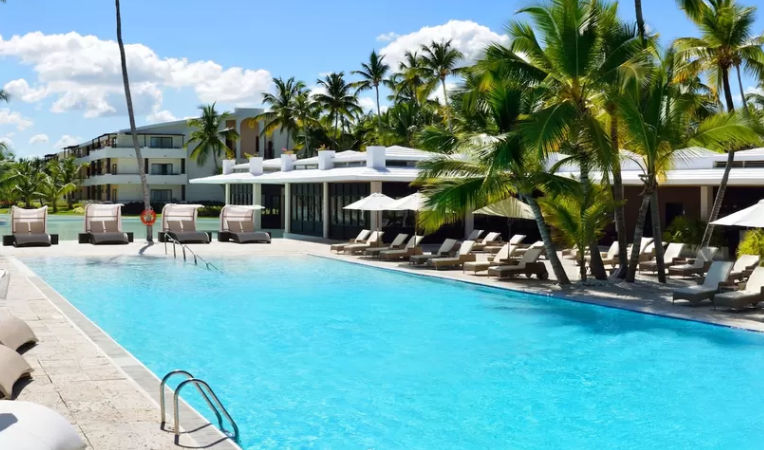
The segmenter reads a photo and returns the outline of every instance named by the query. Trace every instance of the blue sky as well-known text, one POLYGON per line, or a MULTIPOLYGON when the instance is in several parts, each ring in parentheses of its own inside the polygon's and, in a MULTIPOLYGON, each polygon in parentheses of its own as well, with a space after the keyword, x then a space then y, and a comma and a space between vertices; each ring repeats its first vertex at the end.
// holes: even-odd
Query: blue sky
MULTIPOLYGON (((124 42, 137 45, 129 50, 137 123, 142 124, 192 116, 199 104, 217 100, 223 110, 241 106, 259 106, 261 93, 269 88, 270 77, 295 76, 312 86, 321 73, 353 70, 374 49, 384 49, 392 62, 407 49, 433 39, 454 38, 465 54, 476 55, 485 43, 502 39, 504 26, 518 8, 529 4, 526 0, 481 0, 469 2, 450 0, 388 0, 384 2, 363 2, 342 0, 274 2, 239 0, 216 2, 196 0, 123 0, 124 42)), ((92 0, 61 2, 38 0, 10 0, 0 6, 0 82, 14 96, 10 104, 0 107, 0 135, 20 156, 39 155, 55 151, 60 146, 86 140, 127 126, 115 41, 114 3, 110 1, 92 0)), ((697 33, 672 0, 642 0, 647 22, 660 32, 663 42, 697 33)), ((633 21, 633 1, 621 1, 621 16, 633 21)), ((764 11, 759 11, 757 29, 764 30, 764 11)), ((371 95, 364 94, 362 105, 372 107, 371 95)), ((745 79, 746 88, 753 86, 753 80, 745 79)), ((755 4, 755 0, 742 0, 744 4, 755 4)))

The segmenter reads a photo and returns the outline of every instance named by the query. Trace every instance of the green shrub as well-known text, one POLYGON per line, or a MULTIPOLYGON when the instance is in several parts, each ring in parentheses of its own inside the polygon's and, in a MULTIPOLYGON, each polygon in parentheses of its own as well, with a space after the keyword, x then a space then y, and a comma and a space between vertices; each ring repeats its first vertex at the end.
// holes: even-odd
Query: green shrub
POLYGON ((738 257, 742 255, 757 255, 761 257, 764 262, 764 229, 755 229, 747 232, 744 239, 740 243, 737 250, 738 257))
MULTIPOLYGON (((707 225, 704 221, 697 219, 690 219, 685 216, 677 216, 661 235, 664 242, 684 243, 684 244, 696 247, 700 245, 707 225)), ((724 246, 724 242, 719 232, 719 228, 716 227, 712 236, 710 245, 720 247, 724 246)))

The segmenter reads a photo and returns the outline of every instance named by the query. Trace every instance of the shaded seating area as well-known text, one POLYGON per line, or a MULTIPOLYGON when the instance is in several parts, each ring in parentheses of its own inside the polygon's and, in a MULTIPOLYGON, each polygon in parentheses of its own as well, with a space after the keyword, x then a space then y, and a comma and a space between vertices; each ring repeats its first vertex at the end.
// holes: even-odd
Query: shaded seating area
POLYGON ((231 205, 227 205, 222 208, 220 216, 220 228, 218 234, 218 238, 219 242, 228 242, 232 241, 239 244, 252 243, 271 243, 271 235, 267 232, 255 230, 255 212, 263 207, 256 205, 251 206, 231 205))
POLYGON ((12 205, 10 214, 11 228, 12 234, 3 236, 3 246, 10 246, 21 247, 48 246, 58 244, 58 235, 51 235, 47 233, 47 206, 34 209, 23 209, 12 205))
POLYGON ((488 276, 494 276, 500 279, 507 279, 522 274, 529 278, 534 275, 538 278, 542 280, 548 279, 548 272, 544 263, 538 261, 544 249, 534 248, 530 248, 516 264, 495 266, 488 269, 488 276))
POLYGON ((697 257, 681 264, 673 265, 668 267, 668 275, 687 277, 703 275, 709 268, 718 249, 717 247, 704 247, 698 253, 697 257))
POLYGON ((733 262, 717 261, 712 263, 705 278, 700 285, 679 288, 673 291, 672 304, 678 300, 685 300, 694 305, 698 305, 705 300, 713 301, 714 296, 719 292, 720 284, 728 278, 733 266, 733 262))
POLYGON ((95 245, 124 245, 134 241, 133 233, 127 233, 122 231, 121 209, 123 204, 89 204, 85 206, 84 223, 84 233, 80 233, 78 237, 78 243, 89 243, 95 245))
POLYGON ((162 211, 162 227, 158 237, 160 242, 165 242, 167 235, 181 244, 198 243, 210 244, 211 239, 210 233, 196 230, 196 222, 198 210, 203 205, 189 204, 166 204, 162 211))
MULTIPOLYGON (((679 243, 670 243, 664 252, 664 263, 665 267, 669 267, 679 260, 684 249, 685 244, 679 243)), ((646 271, 651 272, 657 272, 658 270, 657 259, 651 259, 653 260, 640 262, 638 268, 640 272, 646 271)))

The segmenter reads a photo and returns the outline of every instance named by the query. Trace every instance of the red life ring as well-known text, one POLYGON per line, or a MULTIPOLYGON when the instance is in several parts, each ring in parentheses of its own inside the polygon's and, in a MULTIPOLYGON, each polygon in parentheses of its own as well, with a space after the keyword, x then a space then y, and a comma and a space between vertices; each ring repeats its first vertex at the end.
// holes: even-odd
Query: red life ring
POLYGON ((156 222, 157 215, 156 214, 153 210, 145 210, 141 213, 140 218, 142 223, 147 226, 152 225, 156 222))

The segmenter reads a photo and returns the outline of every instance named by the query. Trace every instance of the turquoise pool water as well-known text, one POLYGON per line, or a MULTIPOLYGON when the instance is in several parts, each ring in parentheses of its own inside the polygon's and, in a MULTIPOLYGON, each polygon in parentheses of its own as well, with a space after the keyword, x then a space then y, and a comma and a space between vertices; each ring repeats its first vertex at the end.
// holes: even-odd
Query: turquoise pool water
MULTIPOLYGON (((244 449, 670 449, 761 449, 764 441, 764 335, 559 300, 418 277, 307 256, 214 260, 225 272, 221 274, 163 259, 127 257, 117 259, 55 258, 24 260, 31 268, 159 376, 181 367, 209 381, 240 425, 244 449)), ((208 411, 190 389, 184 397, 202 413, 208 411)))

